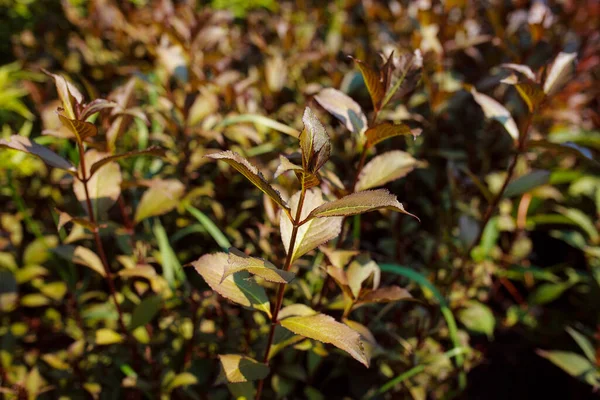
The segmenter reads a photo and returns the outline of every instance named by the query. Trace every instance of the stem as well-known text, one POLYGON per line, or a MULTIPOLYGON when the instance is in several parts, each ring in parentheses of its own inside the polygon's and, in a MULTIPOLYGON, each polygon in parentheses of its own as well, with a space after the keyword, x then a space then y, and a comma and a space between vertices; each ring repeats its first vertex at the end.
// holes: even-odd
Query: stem
MULTIPOLYGON (((272 312, 271 324, 264 356, 262 361, 268 366, 269 364, 269 355, 273 342, 275 329, 278 322, 277 317, 282 305, 286 283, 280 283, 278 288, 276 304, 272 312)), ((301 192, 299 201, 295 217, 292 221, 293 226, 288 250, 283 269, 284 271, 288 271, 292 263, 292 258, 299 226, 301 215, 306 193, 306 189, 303 185, 301 192)), ((256 396, 256 400, 261 398, 262 391, 264 384, 264 379, 261 379, 258 383, 256 396)))

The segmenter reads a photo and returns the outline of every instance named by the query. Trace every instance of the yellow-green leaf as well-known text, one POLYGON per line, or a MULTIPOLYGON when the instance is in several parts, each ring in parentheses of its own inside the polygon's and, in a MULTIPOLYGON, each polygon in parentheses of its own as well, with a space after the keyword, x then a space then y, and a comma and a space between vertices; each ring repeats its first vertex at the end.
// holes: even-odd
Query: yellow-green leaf
POLYGON ((419 161, 413 158, 410 154, 400 150, 395 150, 376 156, 365 165, 360 174, 354 191, 362 191, 381 186, 389 182, 402 178, 412 171, 416 167, 420 165, 419 161))
POLYGON ((364 133, 367 128, 367 119, 359 104, 341 91, 331 88, 327 88, 322 90, 315 96, 315 100, 330 113, 344 124, 348 130, 358 135, 364 133))
POLYGON ((56 301, 60 301, 65 295, 67 291, 67 287, 66 283, 58 281, 60 282, 52 282, 44 285, 40 288, 40 292, 46 296, 56 301))
POLYGON ((346 352, 363 364, 368 367, 370 362, 364 352, 362 343, 360 340, 360 334, 346 325, 336 321, 330 316, 323 314, 314 314, 316 315, 288 317, 280 322, 282 326, 296 334, 304 336, 325 343, 329 343, 346 352))
POLYGON ((266 180, 257 168, 257 167, 253 165, 247 160, 235 152, 229 151, 220 152, 206 155, 206 157, 218 160, 223 160, 234 168, 247 178, 252 183, 284 209, 288 209, 287 205, 281 197, 281 196, 266 180))
POLYGON ((23 152, 33 155, 39 158, 51 167, 57 168, 74 173, 76 170, 75 166, 70 162, 60 156, 44 146, 38 144, 26 137, 18 135, 13 135, 6 139, 0 139, 0 148, 6 148, 23 152))
POLYGON ((226 355, 219 355, 219 359, 221 364, 223 377, 230 383, 235 383, 248 382, 263 379, 269 375, 269 367, 265 364, 257 361, 249 357, 235 354, 228 354, 226 355))
POLYGON ((162 300, 161 296, 157 295, 153 295, 146 298, 141 301, 135 308, 132 314, 128 329, 133 332, 137 328, 145 325, 152 321, 153 318, 157 315, 160 310, 162 306, 162 300))
POLYGON ((173 179, 164 180, 156 178, 147 182, 149 189, 144 192, 137 208, 134 220, 137 223, 148 217, 161 215, 170 211, 176 207, 185 191, 185 186, 179 180, 173 179))
POLYGON ((188 372, 182 372, 177 375, 171 380, 169 382, 165 390, 168 393, 172 392, 175 389, 179 387, 193 385, 198 383, 197 377, 188 372))
POLYGON ((516 142, 519 138, 519 132, 515 122, 508 110, 501 104, 494 99, 484 94, 478 92, 472 87, 471 93, 476 101, 481 107, 486 117, 498 121, 516 142))
POLYGON ((234 275, 230 275, 221 282, 228 260, 228 254, 224 253, 216 253, 202 256, 197 261, 190 263, 213 290, 232 301, 243 306, 256 309, 264 312, 271 318, 270 305, 265 290, 250 278, 249 272, 241 271, 234 275))
POLYGON ((407 212, 395 196, 384 189, 358 192, 324 204, 311 211, 306 219, 342 216, 348 216, 355 215, 381 209, 388 209, 410 215, 418 219, 416 216, 407 212))
POLYGON ((240 251, 234 248, 229 248, 228 262, 225 266, 223 276, 221 282, 229 276, 240 271, 245 271, 269 281, 279 283, 289 283, 295 278, 295 274, 290 272, 279 269, 268 261, 261 258, 251 257, 240 251))
POLYGON ((85 247, 81 246, 77 246, 74 250, 72 258, 73 262, 87 267, 93 270, 105 278, 106 272, 104 268, 103 264, 99 256, 91 250, 85 247))
POLYGON ((352 262, 349 266, 346 272, 347 280, 353 296, 356 300, 358 298, 364 283, 372 276, 372 289, 376 290, 379 286, 381 274, 381 271, 377 263, 367 257, 361 256, 352 262))
POLYGON ((123 341, 123 339, 121 335, 113 330, 106 328, 101 328, 96 331, 95 338, 95 345, 107 345, 119 343, 123 341))
MULTIPOLYGON (((341 230, 342 218, 320 219, 313 219, 308 221, 298 228, 295 244, 293 251, 292 260, 293 261, 317 247, 338 236, 341 230)), ((323 204, 324 202, 321 190, 317 188, 306 190, 305 198, 301 215, 301 220, 305 219, 309 214, 311 210, 323 204)), ((282 214, 280 218, 280 228, 282 240, 287 253, 289 250, 293 225, 287 216, 282 214)), ((290 198, 291 214, 295 216, 300 196, 299 191, 290 198)))
POLYGON ((47 305, 51 302, 46 296, 38 293, 31 293, 33 294, 28 294, 21 297, 20 302, 21 306, 26 307, 39 307, 47 305))
POLYGON ((389 138, 397 136, 414 136, 416 135, 409 126, 403 123, 394 124, 389 122, 385 122, 368 129, 365 133, 367 140, 367 145, 372 147, 381 142, 389 138))

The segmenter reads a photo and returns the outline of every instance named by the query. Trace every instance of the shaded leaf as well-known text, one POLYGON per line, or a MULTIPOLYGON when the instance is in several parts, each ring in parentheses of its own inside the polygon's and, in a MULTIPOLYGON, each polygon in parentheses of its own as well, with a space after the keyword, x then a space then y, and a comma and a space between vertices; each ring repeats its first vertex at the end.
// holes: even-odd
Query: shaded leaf
POLYGON ((327 88, 322 90, 315 96, 315 100, 324 108, 345 125, 348 130, 356 134, 363 134, 367 128, 367 119, 360 106, 352 99, 341 91, 331 88, 327 88))
POLYGON ((33 155, 39 158, 51 167, 57 168, 71 172, 76 172, 76 168, 73 164, 47 148, 38 144, 26 137, 17 135, 11 135, 8 140, 6 139, 0 139, 0 148, 6 148, 23 152, 33 155))
POLYGON ((286 172, 291 170, 294 171, 303 171, 302 167, 292 163, 289 159, 282 155, 279 156, 280 162, 280 163, 276 170, 274 174, 274 178, 278 177, 282 174, 286 172))
POLYGON ((518 72, 524 75, 529 79, 533 81, 537 80, 534 73, 529 66, 521 64, 508 63, 500 64, 500 68, 501 67, 513 70, 518 72))
POLYGON ((575 60, 578 54, 574 53, 568 53, 562 52, 558 54, 548 72, 543 88, 544 93, 548 95, 552 95, 562 88, 568 79, 570 79, 575 71, 575 60))
POLYGON ((372 68, 362 61, 357 59, 353 59, 358 66, 368 90, 373 103, 373 106, 376 111, 380 109, 381 103, 386 92, 386 88, 379 72, 372 68))
POLYGON ((290 272, 279 269, 268 261, 260 258, 247 256, 246 254, 234 248, 229 248, 229 253, 228 262, 225 266, 223 275, 221 282, 229 276, 240 271, 245 271, 269 281, 279 283, 289 283, 295 278, 295 274, 290 272))
POLYGON ((128 329, 132 331, 141 326, 148 324, 156 315, 160 310, 162 306, 162 300, 161 296, 157 295, 153 295, 142 300, 135 308, 132 314, 128 329))
POLYGON ((396 197, 384 189, 358 192, 324 204, 311 211, 306 219, 340 216, 348 216, 360 214, 380 209, 388 209, 410 215, 418 219, 416 216, 407 212, 401 203, 399 203, 396 197))
POLYGON ((106 276, 106 272, 100 258, 91 250, 85 247, 81 246, 76 247, 68 245, 64 245, 54 248, 52 251, 61 257, 69 261, 71 261, 77 264, 85 266, 91 269, 104 277, 106 276))
POLYGON ((521 97, 527 105, 530 112, 533 112, 542 101, 544 99, 545 95, 541 88, 537 83, 531 82, 523 82, 515 84, 515 86, 521 97))
POLYGON ((575 208, 567 208, 560 206, 555 207, 559 213, 563 215, 571 221, 579 226, 590 238, 594 243, 598 243, 600 239, 600 234, 590 216, 586 214, 580 210, 575 208))
POLYGON ((541 356, 547 359, 573 377, 581 378, 591 372, 595 371, 597 367, 584 357, 576 353, 563 351, 550 351, 538 350, 537 353, 541 356))
POLYGON ((185 191, 185 186, 179 180, 173 179, 164 180, 157 178, 145 183, 150 187, 142 196, 136 210, 134 220, 137 223, 148 217, 161 215, 170 211, 176 207, 185 191))
POLYGON ((503 196, 507 198, 520 195, 528 192, 537 187, 547 184, 550 180, 550 172, 545 170, 535 170, 514 180, 510 182, 506 188, 503 196))
POLYGON ((323 314, 317 314, 308 316, 297 316, 286 318, 279 323, 287 329, 297 334, 319 341, 332 344, 338 348, 343 350, 367 367, 369 366, 369 361, 364 353, 359 333, 353 330, 346 325, 336 321, 330 316, 323 314))
POLYGON ((574 329, 570 327, 565 328, 569 334, 577 343, 583 352, 590 362, 595 363, 596 361, 595 349, 591 341, 582 334, 574 329))
POLYGON ((155 156, 164 157, 166 152, 165 150, 157 146, 153 146, 144 150, 138 150, 109 156, 98 161, 94 163, 91 167, 90 172, 90 176, 92 175, 100 168, 104 165, 110 162, 125 158, 142 155, 151 155, 155 156))
POLYGON ((271 318, 270 304, 264 289, 255 282, 246 271, 241 271, 235 274, 229 276, 221 282, 221 279, 228 263, 228 255, 225 253, 216 253, 202 256, 196 261, 191 263, 199 274, 203 277, 207 284, 215 291, 224 297, 238 304, 265 312, 271 318))
POLYGON ((495 327, 495 319, 493 314, 489 307, 477 301, 470 301, 466 304, 466 308, 462 309, 458 312, 458 318, 468 329, 474 332, 486 334, 488 337, 492 337, 495 327))
POLYGON ((505 107, 494 99, 484 94, 477 92, 474 88, 470 90, 475 100, 481 107, 486 117, 497 121, 503 125, 506 130, 516 142, 519 138, 519 132, 516 124, 509 112, 505 107))
MULTIPOLYGON (((341 230, 342 218, 318 219, 313 219, 308 221, 298 228, 295 244, 293 251, 292 260, 293 261, 322 244, 338 236, 341 230)), ((300 218, 302 220, 308 216, 310 211, 324 203, 321 190, 316 188, 306 191, 302 212, 300 218)), ((281 237, 287 253, 289 250, 293 225, 287 216, 283 214, 280 217, 280 225, 281 237)), ((291 213, 295 216, 300 196, 299 191, 290 198, 291 213)))
POLYGON ((74 119, 70 119, 66 117, 59 113, 58 116, 62 123, 73 135, 81 147, 82 143, 86 139, 97 135, 97 128, 91 123, 74 119))
POLYGON ((355 321, 344 319, 343 322, 345 324, 355 331, 359 333, 361 338, 361 342, 363 346, 363 351, 367 359, 371 360, 373 353, 374 349, 378 346, 377 342, 374 336, 371 332, 366 326, 359 323, 355 321))
POLYGON ((370 277, 373 276, 372 283, 372 288, 377 289, 380 283, 381 271, 378 265, 372 260, 366 257, 362 256, 352 262, 347 269, 346 274, 348 280, 348 284, 355 299, 359 297, 360 292, 363 287, 363 283, 370 277))
POLYGON ((257 361, 249 357, 235 354, 229 354, 227 355, 219 355, 223 375, 227 382, 234 383, 248 382, 263 379, 269 375, 269 367, 265 364, 257 361))
POLYGON ((367 292, 360 296, 359 300, 357 301, 357 305, 360 305, 372 303, 385 303, 398 301, 412 298, 409 292, 405 289, 395 285, 391 286, 380 288, 367 292))
POLYGON ((329 158, 330 154, 330 141, 324 127, 310 108, 306 107, 303 117, 304 129, 299 137, 303 160, 303 166, 304 170, 316 173, 329 158))
POLYGON ((293 137, 298 138, 300 134, 300 132, 293 128, 274 120, 267 117, 261 115, 251 114, 244 114, 240 115, 236 115, 228 117, 215 126, 215 129, 223 128, 229 125, 246 122, 249 122, 267 127, 288 135, 293 137))
POLYGON ((536 288, 534 292, 532 292, 528 299, 528 303, 534 304, 541 305, 549 303, 559 298, 563 293, 570 286, 563 283, 543 283, 536 288))
POLYGON ((355 189, 358 192, 380 186, 403 177, 410 173, 414 168, 419 166, 420 162, 415 159, 408 153, 398 150, 394 150, 382 154, 375 157, 366 164, 360 173, 355 189))
POLYGON ((223 160, 234 168, 247 178, 252 183, 284 209, 288 209, 287 205, 283 200, 280 195, 266 180, 257 168, 244 158, 238 154, 231 151, 225 151, 206 155, 206 157, 218 160, 223 160))
POLYGON ((390 122, 384 122, 380 124, 368 129, 365 133, 367 140, 367 145, 371 147, 387 139, 398 136, 408 136, 410 135, 414 137, 418 135, 410 129, 408 125, 402 123, 394 124, 390 122))

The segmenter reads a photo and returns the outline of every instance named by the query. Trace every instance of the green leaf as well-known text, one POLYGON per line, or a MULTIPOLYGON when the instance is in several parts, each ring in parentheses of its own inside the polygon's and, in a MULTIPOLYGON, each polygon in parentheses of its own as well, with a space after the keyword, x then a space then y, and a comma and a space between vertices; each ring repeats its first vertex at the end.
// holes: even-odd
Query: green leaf
POLYGON ((592 363, 596 363, 596 354, 595 349, 593 345, 584 335, 570 327, 565 328, 569 334, 577 343, 582 350, 585 355, 592 363))
POLYGON ((137 224, 144 219, 149 217, 162 215, 174 209, 178 204, 185 191, 185 186, 179 180, 173 179, 164 180, 157 178, 144 182, 150 187, 144 193, 137 207, 134 219, 137 224))
POLYGON ((236 153, 231 151, 225 151, 211 154, 204 156, 217 160, 222 160, 234 168, 247 178, 251 182, 280 206, 285 209, 289 209, 287 205, 283 200, 280 195, 265 179, 258 169, 247 160, 236 153))
POLYGON ((389 209, 409 215, 419 219, 412 214, 408 213, 404 208, 402 204, 398 202, 397 198, 388 191, 384 189, 377 189, 379 190, 364 191, 351 194, 334 201, 328 202, 312 210, 306 219, 342 216, 348 216, 360 214, 381 209, 389 209))
MULTIPOLYGON (((341 230, 342 218, 329 218, 325 219, 313 219, 308 221, 298 228, 295 244, 293 251, 292 260, 293 261, 317 247, 338 236, 341 230)), ((323 204, 324 202, 321 190, 317 188, 307 190, 300 219, 306 218, 311 210, 323 204)), ((293 227, 292 223, 287 216, 282 213, 280 217, 280 225, 281 237, 287 253, 289 250, 293 227)), ((290 198, 291 213, 296 216, 296 211, 300 197, 299 191, 290 198)))
POLYGON ((44 285, 40 287, 40 292, 46 296, 56 301, 59 301, 63 299, 67 291, 67 286, 65 282, 51 282, 44 285))
POLYGON ((563 215, 571 221, 579 226, 590 238, 594 243, 598 243, 600 239, 600 233, 599 233, 590 217, 578 209, 572 208, 567 208, 560 206, 555 207, 559 213, 563 215))
POLYGON ((330 113, 344 124, 348 130, 358 135, 362 135, 367 128, 367 119, 360 106, 352 99, 341 91, 331 88, 327 88, 322 90, 314 97, 317 102, 330 113))
POLYGON ((408 153, 398 150, 384 153, 375 157, 365 165, 360 174, 355 189, 357 192, 381 186, 387 183, 401 178, 405 176, 421 164, 408 153))
POLYGON ((596 370, 596 366, 584 357, 576 353, 561 351, 550 351, 538 350, 537 354, 547 359, 570 375, 577 378, 582 378, 587 374, 596 370))
POLYGON ((198 382, 197 377, 192 374, 188 372, 182 372, 175 376, 167 385, 164 392, 171 393, 175 389, 179 387, 187 386, 197 384, 198 382))
POLYGON ((268 281, 278 283, 289 283, 295 278, 295 274, 290 272, 279 269, 268 261, 260 258, 247 256, 247 255, 239 250, 232 247, 229 250, 228 264, 225 265, 224 273, 221 282, 229 276, 240 271, 247 271, 252 274, 260 277, 268 281))
POLYGON ((324 127, 310 108, 306 107, 303 117, 304 129, 299 137, 303 160, 303 166, 304 170, 313 173, 317 172, 329 158, 330 154, 330 141, 324 127))
POLYGON ((367 140, 367 145, 370 147, 374 146, 379 143, 390 138, 398 136, 416 136, 417 134, 413 132, 409 126, 402 123, 394 124, 390 122, 384 122, 380 124, 368 129, 365 133, 367 140))
POLYGON ((47 236, 43 236, 34 240, 28 244, 24 251, 23 256, 23 262, 25 266, 30 265, 40 265, 46 262, 50 255, 50 250, 54 248, 58 245, 59 241, 57 236, 53 235, 49 235, 47 236))
POLYGON ((187 205, 186 208, 200 223, 223 250, 226 250, 233 246, 230 242, 220 229, 219 229, 209 217, 196 208, 190 205, 187 205))
POLYGON ((568 284, 560 283, 544 283, 539 285, 535 291, 529 296, 528 302, 534 304, 541 305, 549 303, 557 299, 570 287, 568 284))
POLYGON ((264 312, 271 318, 270 304, 264 289, 255 282, 246 271, 241 271, 233 275, 228 276, 225 280, 221 281, 225 268, 228 263, 228 255, 225 253, 216 253, 202 256, 196 261, 191 263, 198 272, 212 289, 224 297, 234 302, 243 306, 256 309, 264 312))
POLYGON ((364 353, 359 333, 353 330, 346 325, 336 321, 330 316, 323 314, 317 314, 308 316, 297 316, 286 318, 279 323, 287 329, 297 334, 319 341, 331 344, 343 350, 367 367, 369 366, 369 361, 364 353))
POLYGON ((147 324, 157 315, 160 310, 162 306, 162 300, 161 296, 157 295, 153 295, 144 299, 137 305, 132 314, 128 329, 132 331, 139 327, 147 324))
POLYGON ((475 301, 470 301, 466 303, 466 308, 461 309, 458 313, 459 320, 470 330, 477 333, 482 333, 491 338, 495 328, 495 318, 490 308, 482 303, 475 301))
POLYGON ((547 184, 550 180, 550 172, 545 170, 535 170, 514 180, 509 183, 504 192, 503 197, 508 198, 520 195, 528 192, 532 190, 537 187, 547 184))
POLYGON ((33 294, 28 294, 21 297, 20 302, 22 307, 40 307, 48 305, 50 301, 47 297, 41 294, 37 293, 31 293, 33 294))
POLYGON ((544 84, 543 91, 548 95, 553 95, 570 79, 575 71, 575 60, 578 54, 574 53, 568 53, 562 52, 558 54, 549 70, 544 84))
POLYGON ((474 88, 470 90, 475 100, 481 107, 486 117, 497 121, 503 125, 506 130, 516 142, 519 138, 519 132, 516 124, 509 112, 505 107, 494 99, 488 96, 478 92, 474 88))
POLYGON ((152 147, 142 150, 131 151, 106 157, 94 163, 91 167, 90 172, 90 176, 94 174, 97 170, 107 163, 121 159, 142 155, 151 155, 155 156, 164 157, 166 152, 165 150, 161 148, 156 146, 152 146, 152 147))
POLYGON ((0 139, 0 148, 6 148, 23 152, 33 155, 39 158, 51 167, 57 168, 74 173, 77 171, 74 165, 49 149, 38 144, 26 137, 17 135, 13 135, 6 139, 0 139))
POLYGON ((235 354, 229 354, 225 355, 219 355, 219 359, 221 364, 223 377, 230 383, 238 383, 247 382, 264 379, 268 376, 270 370, 268 366, 249 357, 235 354))
MULTIPOLYGON (((122 177, 120 167, 116 162, 111 162, 106 164, 88 180, 87 185, 89 196, 91 200, 92 208, 93 212, 97 219, 106 212, 117 200, 121 193, 121 187, 122 177)), ((90 177, 90 171, 91 165, 107 156, 107 153, 101 153, 93 149, 88 151, 84 154, 86 170, 86 177, 90 177)), ((73 190, 78 200, 88 215, 90 211, 88 208, 86 200, 86 193, 84 183, 77 179, 73 184, 73 190)))
POLYGON ((177 287, 181 282, 185 281, 186 277, 181 265, 172 247, 167 233, 157 217, 155 222, 153 231, 158 243, 161 257, 161 264, 164 278, 168 283, 171 288, 177 287))
POLYGON ((119 343, 123 342, 123 337, 118 333, 110 329, 106 328, 103 328, 96 330, 95 337, 95 345, 107 345, 119 343))

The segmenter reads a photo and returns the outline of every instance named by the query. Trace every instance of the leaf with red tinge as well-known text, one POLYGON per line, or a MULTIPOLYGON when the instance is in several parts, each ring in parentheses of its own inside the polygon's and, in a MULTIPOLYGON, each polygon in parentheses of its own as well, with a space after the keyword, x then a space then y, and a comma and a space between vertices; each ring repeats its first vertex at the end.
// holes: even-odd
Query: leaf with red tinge
POLYGON ((414 131, 407 125, 402 123, 394 124, 389 122, 385 122, 368 129, 365 133, 367 140, 367 145, 371 147, 389 138, 397 136, 408 136, 410 135, 414 137, 418 136, 421 133, 418 131, 414 131))
POLYGON ((58 168, 72 173, 76 172, 75 166, 51 150, 38 144, 26 137, 17 135, 11 135, 8 140, 4 139, 0 139, 0 148, 6 148, 23 152, 33 155, 39 158, 51 167, 58 168))
POLYGON ((142 155, 151 155, 160 157, 164 157, 167 151, 157 146, 153 146, 144 150, 136 150, 124 153, 109 156, 102 159, 94 163, 91 167, 90 171, 90 175, 94 175, 95 172, 104 165, 109 162, 131 157, 142 155))
POLYGON ((360 106, 351 98, 341 91, 331 88, 327 88, 322 90, 315 96, 315 100, 324 108, 344 124, 348 130, 356 134, 363 134, 367 128, 367 119, 360 106))
POLYGON ((358 66, 360 70, 372 100, 374 109, 377 111, 380 109, 381 103, 386 93, 387 88, 386 88, 380 73, 372 68, 362 61, 357 59, 352 58, 358 66))
POLYGON ((413 299, 409 292, 405 289, 395 285, 392 286, 384 287, 369 291, 361 295, 357 302, 357 306, 372 303, 385 303, 408 299, 413 299))

